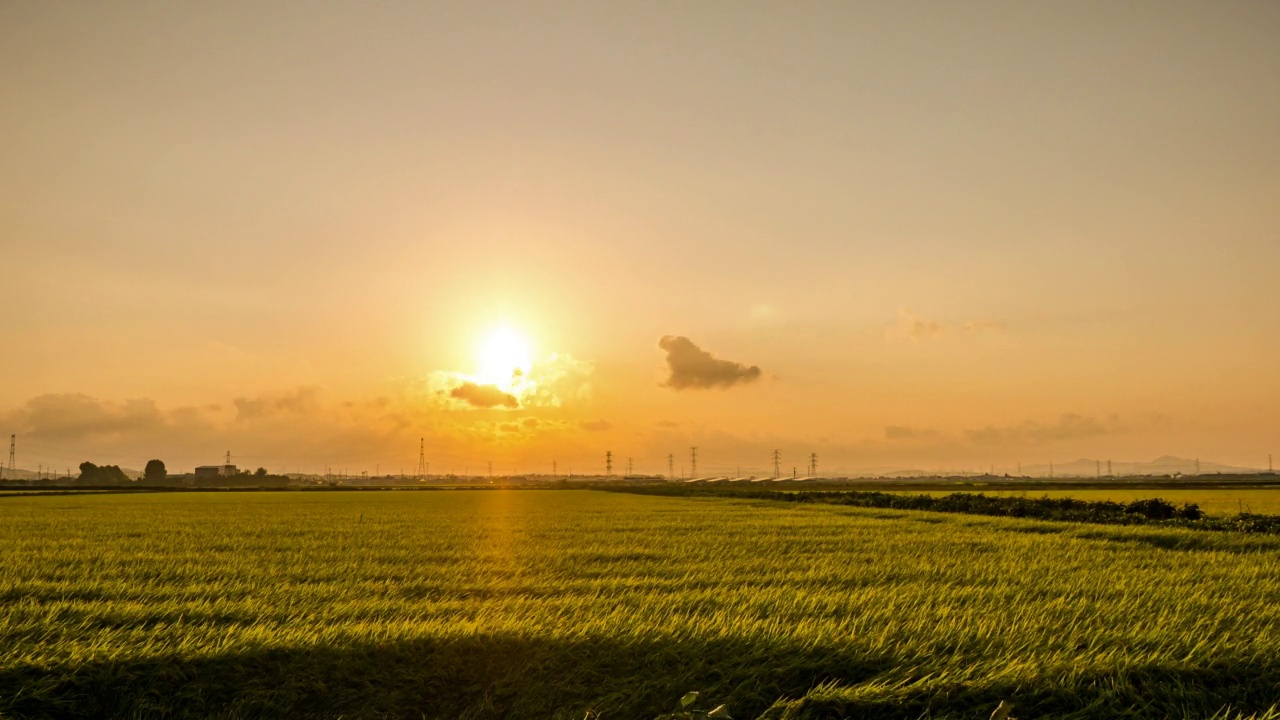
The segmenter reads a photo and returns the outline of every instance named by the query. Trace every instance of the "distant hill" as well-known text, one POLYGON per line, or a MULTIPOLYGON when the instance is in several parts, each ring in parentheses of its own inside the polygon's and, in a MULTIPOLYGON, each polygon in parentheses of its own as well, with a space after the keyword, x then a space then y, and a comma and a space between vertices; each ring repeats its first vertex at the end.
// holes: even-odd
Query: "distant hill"
MULTIPOLYGON (((5 467, 3 474, 3 480, 36 480, 39 476, 38 471, 21 468, 15 468, 12 472, 5 467)), ((51 477, 56 478, 66 477, 67 469, 65 466, 61 468, 46 468, 43 472, 46 479, 51 477)), ((142 470, 127 468, 121 468, 125 475, 132 479, 143 476, 142 470)), ((79 477, 78 466, 70 468, 72 478, 79 477)))
MULTIPOLYGON (((1111 461, 1111 474, 1117 476, 1174 475, 1178 474, 1192 475, 1197 473, 1197 464, 1195 459, 1165 455, 1148 462, 1133 462, 1111 461)), ((1064 477, 1091 477, 1096 476, 1100 462, 1102 474, 1107 474, 1107 460, 1083 458, 1077 460, 1053 466, 1053 475, 1064 477)), ((1199 464, 1199 474, 1242 474, 1261 472, 1259 468, 1247 468, 1228 465, 1201 460, 1199 464)), ((1024 475, 1033 476, 1047 476, 1050 471, 1049 464, 1027 466, 1023 468, 1024 475)))

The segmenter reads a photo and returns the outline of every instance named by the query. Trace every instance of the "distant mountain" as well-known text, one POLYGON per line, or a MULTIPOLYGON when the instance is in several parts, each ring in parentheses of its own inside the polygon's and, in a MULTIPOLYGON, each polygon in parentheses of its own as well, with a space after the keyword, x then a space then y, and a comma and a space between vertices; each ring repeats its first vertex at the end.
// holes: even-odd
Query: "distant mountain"
MULTIPOLYGON (((1197 473, 1197 459, 1164 455, 1149 462, 1111 461, 1110 474, 1116 476, 1181 475, 1193 475, 1197 473)), ((1061 464, 1053 463, 1052 474, 1058 477, 1092 477, 1097 475, 1100 470, 1103 475, 1108 475, 1108 460, 1082 458, 1077 460, 1061 464)), ((1257 468, 1240 467, 1200 460, 1198 474, 1244 474, 1262 472, 1257 468)), ((1050 466, 1045 464, 1027 466, 1022 469, 1025 476, 1042 477, 1050 475, 1050 466)))

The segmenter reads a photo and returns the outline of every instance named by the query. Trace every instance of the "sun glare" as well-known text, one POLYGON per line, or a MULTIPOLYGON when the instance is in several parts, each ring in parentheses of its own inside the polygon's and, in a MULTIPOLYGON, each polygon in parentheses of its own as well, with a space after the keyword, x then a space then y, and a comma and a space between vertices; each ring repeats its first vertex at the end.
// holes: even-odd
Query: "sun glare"
POLYGON ((523 336, 507 327, 500 327, 490 332, 479 347, 479 366, 476 378, 485 384, 491 384, 509 392, 527 376, 531 369, 532 353, 529 345, 523 336))

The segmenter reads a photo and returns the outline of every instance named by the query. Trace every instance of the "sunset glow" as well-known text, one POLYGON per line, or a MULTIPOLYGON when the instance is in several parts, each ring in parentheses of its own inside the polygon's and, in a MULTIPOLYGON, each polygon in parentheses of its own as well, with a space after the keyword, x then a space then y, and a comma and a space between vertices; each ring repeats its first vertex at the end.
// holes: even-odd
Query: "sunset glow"
POLYGON ((519 385, 526 381, 532 368, 532 351, 529 344, 522 335, 508 327, 502 326, 491 331, 484 339, 478 351, 479 366, 476 375, 478 381, 484 384, 493 385, 507 392, 512 392, 519 385))

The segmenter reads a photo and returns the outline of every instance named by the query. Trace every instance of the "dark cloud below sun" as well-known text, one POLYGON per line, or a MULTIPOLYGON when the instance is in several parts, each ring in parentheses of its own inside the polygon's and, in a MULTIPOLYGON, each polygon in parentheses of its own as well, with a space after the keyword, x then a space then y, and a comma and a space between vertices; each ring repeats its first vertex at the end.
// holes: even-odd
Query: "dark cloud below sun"
POLYGON ((471 382, 466 382, 450 390, 450 397, 467 402, 473 407, 484 408, 504 407, 513 408, 519 407, 519 402, 515 396, 502 390, 494 385, 482 385, 471 382))

